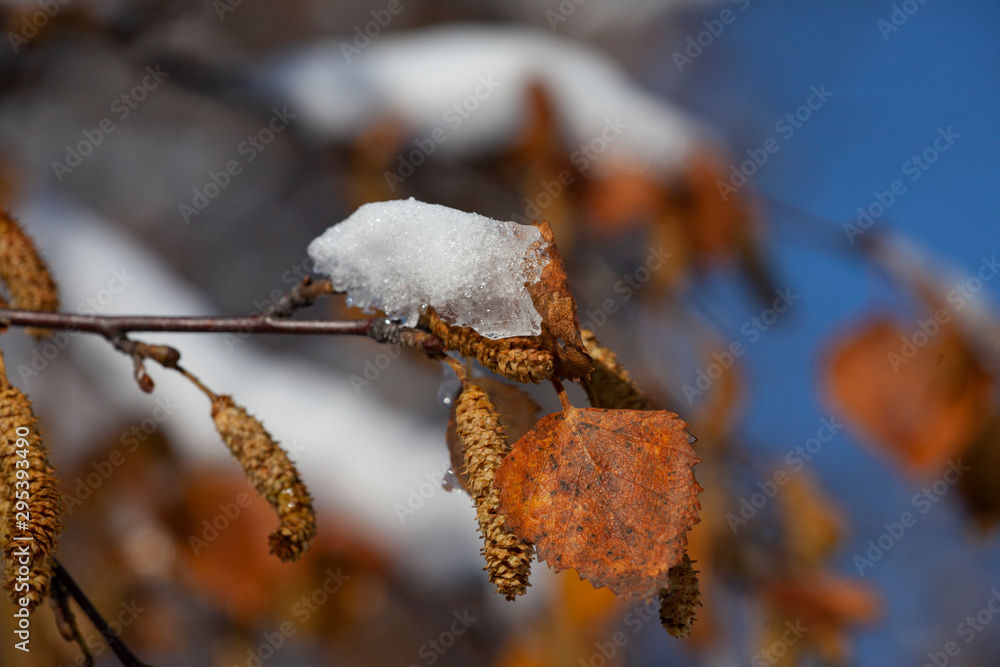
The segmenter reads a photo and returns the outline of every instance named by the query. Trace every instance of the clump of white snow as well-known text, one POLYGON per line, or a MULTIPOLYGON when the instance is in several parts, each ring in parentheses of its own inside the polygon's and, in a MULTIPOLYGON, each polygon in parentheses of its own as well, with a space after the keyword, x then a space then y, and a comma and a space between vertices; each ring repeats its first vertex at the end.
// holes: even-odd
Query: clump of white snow
POLYGON ((524 284, 537 282, 548 259, 545 244, 538 229, 412 199, 363 204, 355 213, 311 242, 308 251, 319 272, 329 275, 336 290, 346 292, 351 303, 366 310, 376 308, 409 326, 415 325, 422 311, 429 305, 450 324, 474 328, 480 334, 491 339, 540 334, 541 319, 524 284))

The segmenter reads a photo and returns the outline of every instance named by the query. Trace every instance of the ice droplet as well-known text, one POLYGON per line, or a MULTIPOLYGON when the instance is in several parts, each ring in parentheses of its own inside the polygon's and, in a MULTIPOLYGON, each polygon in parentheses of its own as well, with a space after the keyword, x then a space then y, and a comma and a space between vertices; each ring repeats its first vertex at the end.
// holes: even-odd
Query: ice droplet
POLYGON ((465 492, 458 475, 453 469, 449 467, 442 480, 441 484, 443 489, 450 492, 465 492))
POLYGON ((450 368, 446 366, 444 369, 444 375, 437 392, 437 399, 447 407, 451 407, 455 399, 461 390, 461 382, 450 368))

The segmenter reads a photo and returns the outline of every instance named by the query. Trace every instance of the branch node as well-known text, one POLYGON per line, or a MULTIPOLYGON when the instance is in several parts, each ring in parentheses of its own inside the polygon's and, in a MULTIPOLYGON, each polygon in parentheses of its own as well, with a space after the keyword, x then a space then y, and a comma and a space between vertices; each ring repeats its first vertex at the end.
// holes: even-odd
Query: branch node
POLYGON ((444 347, 442 340, 435 335, 422 330, 407 327, 386 318, 372 319, 368 332, 368 336, 380 343, 415 348, 427 354, 437 354, 443 351, 444 347))

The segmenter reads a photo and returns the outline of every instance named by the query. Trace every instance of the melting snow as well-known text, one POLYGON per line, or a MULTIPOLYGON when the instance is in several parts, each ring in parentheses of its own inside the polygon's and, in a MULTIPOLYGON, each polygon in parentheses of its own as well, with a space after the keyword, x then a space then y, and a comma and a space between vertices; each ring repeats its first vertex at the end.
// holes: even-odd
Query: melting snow
POLYGON ((539 231, 533 227, 506 222, 412 199, 365 204, 344 221, 332 227, 310 244, 308 251, 319 272, 329 275, 336 290, 346 292, 352 303, 364 309, 378 309, 412 327, 423 310, 430 305, 450 324, 471 327, 484 336, 492 339, 540 334, 541 319, 524 284, 537 281, 548 258, 539 231))

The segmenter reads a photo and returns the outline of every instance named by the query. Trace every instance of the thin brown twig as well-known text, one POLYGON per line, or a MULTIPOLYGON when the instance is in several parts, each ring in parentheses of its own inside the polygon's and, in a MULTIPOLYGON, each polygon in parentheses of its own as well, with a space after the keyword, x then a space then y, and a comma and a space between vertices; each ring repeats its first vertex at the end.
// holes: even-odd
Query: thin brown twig
POLYGON ((116 656, 125 667, 151 667, 135 656, 124 643, 116 632, 110 628, 107 622, 75 581, 58 561, 53 558, 53 576, 73 599, 90 620, 116 656))
POLYGON ((65 313, 53 313, 12 309, 0 309, 0 323, 21 327, 33 326, 98 334, 112 341, 129 332, 230 333, 259 333, 305 335, 351 335, 368 336, 379 342, 415 347, 425 352, 433 353, 444 349, 440 339, 431 334, 380 318, 371 318, 356 320, 295 320, 269 319, 261 315, 238 317, 109 316, 84 315, 65 313))
POLYGON ((62 580, 56 576, 52 576, 50 583, 50 601, 56 620, 57 627, 60 633, 66 641, 75 642, 79 647, 84 657, 84 667, 93 667, 94 659, 81 633, 69 603, 69 594, 62 580))

